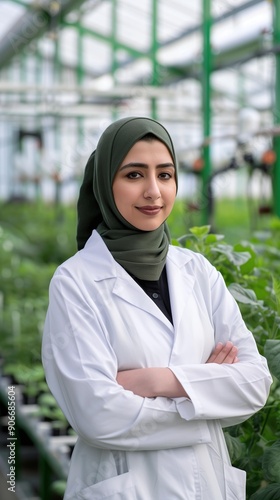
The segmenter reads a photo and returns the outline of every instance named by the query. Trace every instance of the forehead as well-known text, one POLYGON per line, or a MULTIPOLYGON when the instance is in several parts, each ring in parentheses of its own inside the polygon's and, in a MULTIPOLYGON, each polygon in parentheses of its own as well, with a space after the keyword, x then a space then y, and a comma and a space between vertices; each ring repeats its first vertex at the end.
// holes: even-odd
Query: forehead
POLYGON ((123 161, 122 160, 122 165, 128 162, 128 160, 144 158, 146 162, 147 161, 160 160, 169 161, 173 162, 171 154, 168 148, 164 143, 159 140, 155 138, 155 139, 144 140, 140 140, 135 143, 128 152, 123 161))

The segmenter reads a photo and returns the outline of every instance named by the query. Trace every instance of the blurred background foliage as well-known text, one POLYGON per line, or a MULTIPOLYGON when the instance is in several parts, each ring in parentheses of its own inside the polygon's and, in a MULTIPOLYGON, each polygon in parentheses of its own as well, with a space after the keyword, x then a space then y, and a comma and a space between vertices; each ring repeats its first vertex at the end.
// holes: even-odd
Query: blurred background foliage
MULTIPOLYGON (((208 226, 199 226, 199 213, 188 211, 187 200, 178 200, 169 219, 169 225, 173 243, 203 253, 221 272, 231 292, 238 302, 246 323, 254 335, 260 352, 266 355, 274 380, 269 399, 264 409, 243 424, 225 430, 227 442, 234 465, 245 469, 248 475, 247 488, 247 498, 254 500, 267 500, 280 497, 280 474, 279 457, 280 435, 280 279, 279 273, 280 251, 280 220, 272 216, 265 220, 260 220, 254 232, 250 226, 250 219, 243 202, 239 200, 219 200, 215 209, 215 232, 208 226)), ((0 351, 3 373, 12 377, 14 382, 23 385, 26 399, 36 400, 41 405, 40 414, 52 416, 56 423, 63 418, 47 388, 41 363, 41 340, 43 325, 48 304, 48 289, 50 280, 57 266, 76 252, 76 207, 50 205, 43 203, 6 203, 1 205, 0 238, 0 324, 1 336, 0 351)))

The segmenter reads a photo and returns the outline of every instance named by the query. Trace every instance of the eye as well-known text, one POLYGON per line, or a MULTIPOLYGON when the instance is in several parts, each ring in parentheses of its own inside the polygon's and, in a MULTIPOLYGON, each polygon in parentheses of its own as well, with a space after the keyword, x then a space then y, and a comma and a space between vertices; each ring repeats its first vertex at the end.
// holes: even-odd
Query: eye
POLYGON ((131 172, 129 172, 126 176, 127 178, 132 179, 137 179, 141 177, 141 174, 139 172, 133 171, 131 172))
POLYGON ((161 172, 159 175, 160 178, 164 180, 168 180, 172 178, 173 177, 172 174, 171 174, 168 172, 161 172))

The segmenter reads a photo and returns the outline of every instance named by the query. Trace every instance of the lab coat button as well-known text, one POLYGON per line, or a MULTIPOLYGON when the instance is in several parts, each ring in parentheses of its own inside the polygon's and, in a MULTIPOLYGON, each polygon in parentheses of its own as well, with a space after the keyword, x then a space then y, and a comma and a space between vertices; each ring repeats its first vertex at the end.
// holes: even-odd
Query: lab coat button
POLYGON ((159 297, 158 293, 153 293, 152 296, 155 300, 156 299, 159 297))

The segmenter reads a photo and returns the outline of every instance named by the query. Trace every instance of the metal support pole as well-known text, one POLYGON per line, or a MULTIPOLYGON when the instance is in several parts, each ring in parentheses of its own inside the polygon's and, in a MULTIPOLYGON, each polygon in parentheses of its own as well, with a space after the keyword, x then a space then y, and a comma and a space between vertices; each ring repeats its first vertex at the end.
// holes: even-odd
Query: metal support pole
POLYGON ((40 499, 43 500, 49 500, 51 497, 51 470, 49 465, 42 454, 40 450, 39 451, 39 468, 40 486, 39 484, 40 492, 40 499))
MULTIPOLYGON (((212 61, 211 38, 211 0, 203 0, 203 52, 202 75, 202 101, 203 123, 203 133, 204 137, 210 137, 211 133, 211 81, 210 83, 211 75, 212 61)), ((203 159, 204 167, 202 173, 202 212, 201 214, 202 224, 206 224, 209 222, 208 203, 208 186, 211 169, 210 144, 205 144, 203 147, 203 159)))
MULTIPOLYGON (((118 7, 117 0, 112 0, 111 10, 112 8, 111 17, 111 28, 112 32, 111 55, 111 72, 113 80, 114 86, 115 88, 116 86, 116 71, 118 66, 117 59, 117 18, 118 20, 117 13, 117 9, 118 7)), ((112 114, 113 120, 117 119, 118 111, 117 113, 117 109, 114 105, 112 112, 112 114)))
MULTIPOLYGON (((77 83, 78 87, 81 87, 83 83, 84 79, 84 52, 83 47, 84 35, 82 31, 83 30, 78 30, 77 37, 77 60, 78 58, 77 73, 76 75, 77 79, 77 83)), ((83 120, 80 116, 78 119, 78 134, 79 140, 83 140, 82 139, 84 132, 84 125, 83 120)))
MULTIPOLYGON (((152 23, 151 42, 152 40, 151 49, 152 75, 152 86, 157 86, 159 83, 159 69, 157 60, 158 40, 157 32, 158 18, 158 0, 152 0, 152 23)), ((151 114, 152 118, 157 119, 157 99, 153 96, 151 99, 151 114)))
MULTIPOLYGON (((53 80, 56 84, 60 84, 62 80, 63 75, 62 74, 62 67, 60 57, 61 53, 61 49, 60 36, 59 30, 57 30, 56 35, 54 41, 54 50, 55 48, 53 63, 53 80)), ((55 151, 58 152, 61 146, 61 125, 58 117, 54 117, 54 143, 55 151)), ((56 209, 59 210, 60 199, 61 195, 61 186, 58 178, 55 182, 55 194, 54 196, 56 209)), ((58 177, 60 172, 55 172, 58 177)), ((79 66, 79 60, 77 63, 77 69, 79 66)), ((55 168, 58 169, 58 165, 55 165, 55 168)))
MULTIPOLYGON (((280 136, 275 136, 273 141, 274 145, 274 150, 276 154, 276 161, 274 167, 273 181, 274 209, 274 214, 280 218, 280 136)), ((279 124, 280 122, 280 53, 276 51, 275 56, 275 95, 274 118, 274 123, 279 124)), ((273 29, 274 46, 280 46, 280 0, 274 0, 273 5, 274 9, 274 31, 273 29)))
POLYGON ((77 33, 77 75, 76 73, 77 79, 77 84, 80 86, 82 83, 84 78, 83 51, 83 34, 82 30, 79 29, 77 33))
POLYGON ((52 70, 53 72, 53 79, 56 84, 60 83, 61 81, 61 73, 62 67, 60 59, 60 43, 59 32, 57 32, 55 38, 53 42, 54 46, 54 53, 52 70))
MULTIPOLYGON (((43 181, 42 176, 43 176, 42 167, 42 151, 38 144, 35 150, 35 178, 37 178, 36 183, 36 201, 39 202, 42 196, 42 185, 43 181)), ((39 55, 38 50, 38 43, 37 43, 35 55, 35 79, 37 86, 42 82, 42 61, 39 55)), ((35 130, 42 130, 42 120, 38 115, 35 119, 35 130)))

